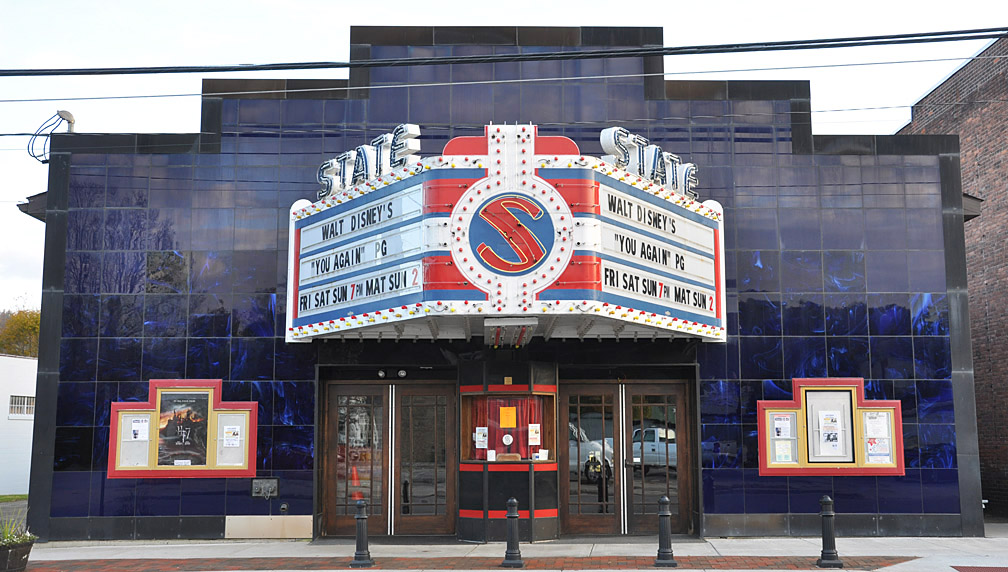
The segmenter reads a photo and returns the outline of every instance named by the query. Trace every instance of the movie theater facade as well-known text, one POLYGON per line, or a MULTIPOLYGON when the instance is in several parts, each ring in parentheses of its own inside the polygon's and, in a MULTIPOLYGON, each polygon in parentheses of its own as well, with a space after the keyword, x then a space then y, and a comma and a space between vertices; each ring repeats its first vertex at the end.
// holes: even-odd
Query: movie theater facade
POLYGON ((44 539, 321 537, 353 535, 359 501, 366 501, 370 535, 439 535, 477 541, 503 539, 507 499, 516 498, 522 539, 655 533, 661 497, 669 497, 673 532, 703 535, 816 535, 821 496, 834 498, 841 535, 983 535, 969 337, 958 141, 946 136, 812 136, 807 82, 664 81, 660 56, 524 60, 513 56, 663 45, 658 28, 353 28, 351 62, 454 56, 437 64, 353 67, 348 80, 204 80, 200 134, 54 135, 48 191, 20 208, 47 223, 42 320, 29 524, 44 539))

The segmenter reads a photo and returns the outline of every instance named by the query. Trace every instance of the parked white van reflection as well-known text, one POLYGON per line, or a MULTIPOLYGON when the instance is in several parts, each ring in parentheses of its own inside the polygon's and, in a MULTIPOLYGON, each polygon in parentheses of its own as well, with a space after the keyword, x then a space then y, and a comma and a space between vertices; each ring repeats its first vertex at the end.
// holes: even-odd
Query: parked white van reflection
POLYGON ((677 467, 677 450, 675 430, 658 427, 653 427, 642 429, 635 429, 632 438, 632 446, 633 462, 636 468, 642 464, 645 474, 651 467, 663 467, 668 466, 674 469, 677 467))

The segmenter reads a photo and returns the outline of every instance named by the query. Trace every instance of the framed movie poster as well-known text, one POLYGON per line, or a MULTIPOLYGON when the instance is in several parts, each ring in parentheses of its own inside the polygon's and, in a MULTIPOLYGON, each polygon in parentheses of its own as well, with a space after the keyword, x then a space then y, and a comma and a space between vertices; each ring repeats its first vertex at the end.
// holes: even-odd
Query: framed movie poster
POLYGON ((161 391, 160 395, 158 443, 158 466, 207 466, 208 423, 210 396, 210 391, 188 392, 161 391))
POLYGON ((808 463, 854 463, 853 399, 855 394, 849 390, 826 390, 817 388, 804 390, 808 432, 808 463))
POLYGON ((257 421, 258 404, 254 402, 221 402, 221 380, 180 380, 150 380, 148 402, 119 402, 111 404, 111 426, 109 445, 108 478, 251 477, 256 473, 257 421))

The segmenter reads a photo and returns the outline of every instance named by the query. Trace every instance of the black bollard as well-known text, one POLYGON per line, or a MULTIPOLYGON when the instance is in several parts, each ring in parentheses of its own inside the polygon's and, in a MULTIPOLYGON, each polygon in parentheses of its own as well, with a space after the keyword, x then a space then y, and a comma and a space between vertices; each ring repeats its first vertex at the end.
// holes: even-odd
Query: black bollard
POLYGON ((659 547, 654 566, 659 567, 677 567, 678 563, 674 559, 671 540, 671 523, 670 500, 668 496, 664 495, 658 501, 659 506, 658 517, 659 521, 658 532, 659 547))
POLYGON ((519 548, 518 508, 518 502, 513 496, 507 500, 507 524, 506 547, 505 557, 501 565, 502 567, 515 568, 523 568, 524 566, 519 548))
POLYGON ((374 565, 374 560, 371 558, 368 547, 367 528, 367 503, 363 500, 357 500, 357 511, 355 516, 356 522, 356 550, 354 555, 354 559, 349 563, 352 568, 370 567, 374 565))
POLYGON ((817 567, 824 568, 843 568, 843 564, 839 557, 836 549, 835 536, 835 526, 834 522, 835 516, 833 500, 828 495, 824 495, 820 500, 821 507, 822 527, 822 541, 823 547, 820 558, 816 562, 817 567))

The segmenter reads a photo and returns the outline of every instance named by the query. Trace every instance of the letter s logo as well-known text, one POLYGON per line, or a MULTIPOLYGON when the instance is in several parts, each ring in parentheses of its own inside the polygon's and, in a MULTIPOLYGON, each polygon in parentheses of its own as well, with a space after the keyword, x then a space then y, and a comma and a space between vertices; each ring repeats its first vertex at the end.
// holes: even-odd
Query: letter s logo
POLYGON ((522 195, 509 194, 496 197, 480 206, 473 219, 471 241, 475 253, 487 267, 502 273, 519 274, 535 269, 545 258, 546 253, 552 248, 553 240, 552 224, 543 207, 534 200, 522 195))

